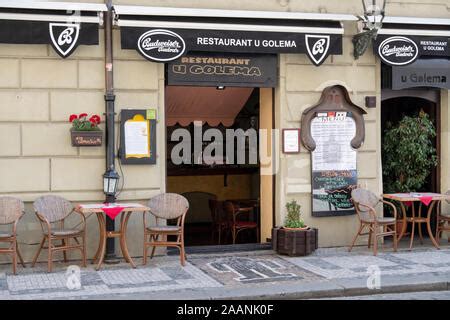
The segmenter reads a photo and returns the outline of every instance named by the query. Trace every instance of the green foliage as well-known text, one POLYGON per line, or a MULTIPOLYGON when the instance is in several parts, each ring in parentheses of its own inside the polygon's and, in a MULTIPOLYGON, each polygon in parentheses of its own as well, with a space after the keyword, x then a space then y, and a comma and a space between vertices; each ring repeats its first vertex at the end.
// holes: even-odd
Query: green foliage
POLYGON ((437 165, 436 149, 433 147, 432 140, 436 135, 436 131, 434 126, 428 115, 424 112, 420 111, 419 115, 415 117, 406 116, 395 126, 388 122, 382 146, 383 150, 383 177, 384 191, 389 193, 396 192, 411 192, 420 191, 430 173, 431 168, 437 165))
POLYGON ((301 219, 301 215, 300 211, 301 207, 294 199, 286 204, 287 214, 284 226, 288 228, 301 228, 305 227, 305 225, 303 219, 301 219))

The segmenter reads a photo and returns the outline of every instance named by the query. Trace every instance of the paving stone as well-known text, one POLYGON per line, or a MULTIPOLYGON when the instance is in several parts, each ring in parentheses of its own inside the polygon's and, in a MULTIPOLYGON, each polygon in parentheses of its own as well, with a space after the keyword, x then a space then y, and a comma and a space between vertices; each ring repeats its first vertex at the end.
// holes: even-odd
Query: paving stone
POLYGON ((139 268, 133 269, 128 264, 123 262, 117 265, 104 265, 100 271, 95 271, 94 265, 89 264, 87 268, 81 268, 79 275, 79 286, 75 286, 68 268, 80 261, 54 264, 54 272, 48 274, 46 263, 38 263, 35 268, 18 268, 18 275, 13 275, 9 264, 0 265, 0 299, 17 300, 44 299, 138 299, 162 298, 169 299, 218 298, 270 297, 275 291, 281 297, 287 295, 294 298, 342 295, 349 292, 355 294, 367 292, 368 268, 379 267, 382 286, 397 286, 401 288, 417 288, 422 287, 428 290, 447 287, 450 280, 450 248, 444 247, 439 251, 432 248, 421 248, 416 250, 384 253, 374 257, 367 248, 349 253, 343 248, 325 250, 319 249, 317 254, 305 257, 290 257, 276 255, 272 250, 218 254, 190 254, 186 265, 182 267, 177 256, 154 257, 145 267, 141 265, 142 259, 134 259, 139 268))

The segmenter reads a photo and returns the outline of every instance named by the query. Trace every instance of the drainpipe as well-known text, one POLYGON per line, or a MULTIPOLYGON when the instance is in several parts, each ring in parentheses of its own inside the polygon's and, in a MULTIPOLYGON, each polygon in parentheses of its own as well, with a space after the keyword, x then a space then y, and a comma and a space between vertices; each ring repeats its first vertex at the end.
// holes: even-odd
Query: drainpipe
MULTIPOLYGON (((112 10, 112 1, 108 0, 106 3, 108 10, 105 15, 104 20, 105 50, 105 87, 106 89, 104 99, 105 99, 106 117, 106 171, 110 170, 115 171, 115 117, 114 106, 115 96, 114 91, 113 72, 112 27, 112 21, 113 17, 112 10)), ((119 259, 115 256, 115 238, 107 238, 106 249, 105 263, 119 263, 119 259)), ((116 230, 114 220, 106 216, 106 228, 107 232, 116 230)), ((115 195, 106 195, 106 203, 112 203, 116 201, 115 195)))

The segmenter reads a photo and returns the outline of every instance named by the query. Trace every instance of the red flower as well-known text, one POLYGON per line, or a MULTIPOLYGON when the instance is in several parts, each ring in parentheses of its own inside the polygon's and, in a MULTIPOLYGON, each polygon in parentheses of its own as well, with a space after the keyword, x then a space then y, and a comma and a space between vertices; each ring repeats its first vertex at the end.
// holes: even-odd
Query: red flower
POLYGON ((98 115, 94 115, 88 120, 92 123, 99 124, 101 121, 100 117, 98 115))
POLYGON ((70 114, 69 121, 71 124, 74 120, 78 119, 78 116, 74 114, 72 114, 71 116, 70 114))
POLYGON ((81 113, 79 116, 79 118, 87 117, 87 113, 81 113))

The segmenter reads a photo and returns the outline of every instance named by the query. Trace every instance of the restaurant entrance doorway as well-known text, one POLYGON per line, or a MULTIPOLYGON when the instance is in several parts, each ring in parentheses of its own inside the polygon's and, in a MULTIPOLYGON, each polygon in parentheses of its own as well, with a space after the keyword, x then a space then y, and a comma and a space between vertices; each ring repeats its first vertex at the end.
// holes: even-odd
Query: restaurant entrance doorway
MULTIPOLYGON (((423 192, 431 192, 440 193, 440 116, 440 89, 419 89, 417 90, 382 90, 381 119, 381 131, 383 178, 383 193, 391 193, 405 191, 403 190, 392 189, 386 168, 388 164, 387 161, 396 161, 391 157, 387 157, 385 145, 383 144, 390 143, 386 139, 386 130, 393 127, 397 127, 399 123, 405 116, 414 117, 419 117, 419 113, 425 113, 427 117, 431 122, 436 134, 434 137, 429 138, 431 143, 431 147, 435 149, 435 154, 437 161, 437 165, 431 165, 425 180, 421 187, 410 191, 423 192)), ((431 218, 431 227, 434 233, 435 227, 435 218, 431 218)), ((401 146, 403 142, 402 138, 394 143, 398 146, 401 146)), ((424 234, 427 234, 425 223, 422 226, 424 234)), ((416 150, 415 147, 410 153, 411 157, 416 150)), ((404 138, 409 140, 410 136, 404 138)), ((433 216, 437 213, 433 211, 433 216)), ((428 158, 433 157, 430 154, 428 158)))
POLYGON ((272 129, 272 89, 231 87, 173 86, 168 84, 165 93, 166 144, 166 191, 181 194, 188 199, 190 206, 185 223, 185 246, 221 245, 266 242, 266 236, 273 225, 272 179, 261 176, 259 158, 259 129, 272 129), (233 226, 241 230, 233 236, 233 226), (233 213, 237 219, 233 221, 233 213))

